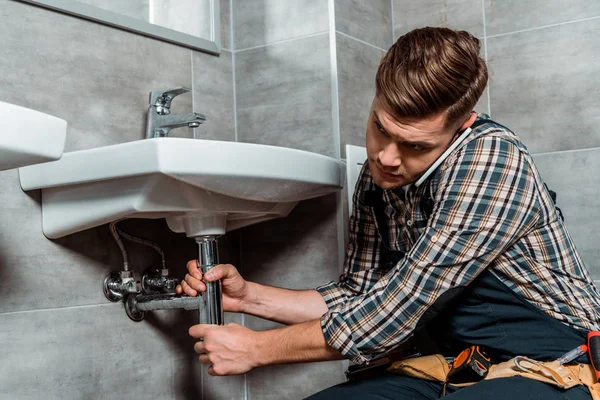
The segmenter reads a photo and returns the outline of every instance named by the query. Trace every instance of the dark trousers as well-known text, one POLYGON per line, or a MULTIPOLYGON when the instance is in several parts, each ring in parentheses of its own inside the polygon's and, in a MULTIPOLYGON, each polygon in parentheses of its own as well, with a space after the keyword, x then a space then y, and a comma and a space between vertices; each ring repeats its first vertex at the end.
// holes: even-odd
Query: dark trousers
MULTIPOLYGON (((379 377, 357 381, 344 383, 324 390, 308 398, 308 400, 361 400, 365 399, 388 400, 430 400, 442 398, 443 387, 441 383, 432 382, 409 377, 393 375, 388 373, 379 377)), ((583 400, 590 400, 591 396, 586 386, 579 386, 566 390, 561 390, 554 386, 522 377, 493 379, 480 382, 468 387, 458 388, 449 385, 443 400, 583 400)))
MULTIPOLYGON (((493 363, 500 363, 520 354, 541 361, 550 361, 586 342, 586 332, 574 329, 549 316, 516 294, 489 271, 485 271, 445 307, 429 325, 430 341, 435 344, 436 352, 450 358, 456 356, 464 349, 473 344, 479 345, 486 350, 493 363)), ((379 377, 343 383, 311 396, 310 400, 393 399, 437 399, 443 396, 443 387, 441 383, 431 382, 408 377, 385 374, 379 377)), ((472 399, 504 399, 515 400, 592 399, 586 386, 579 386, 565 391, 551 385, 520 377, 486 380, 465 388, 448 386, 444 398, 449 400, 472 399)), ((588 356, 581 356, 576 362, 588 363, 588 356)))

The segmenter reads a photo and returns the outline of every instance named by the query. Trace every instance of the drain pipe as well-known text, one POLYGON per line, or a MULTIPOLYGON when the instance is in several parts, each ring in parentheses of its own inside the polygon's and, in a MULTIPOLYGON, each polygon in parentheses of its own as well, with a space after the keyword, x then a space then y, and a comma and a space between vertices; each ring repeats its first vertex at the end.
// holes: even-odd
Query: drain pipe
MULTIPOLYGON (((145 312, 159 310, 181 308, 189 310, 197 309, 199 313, 199 321, 203 324, 210 324, 223 325, 224 321, 222 305, 222 296, 221 281, 215 282, 205 282, 207 290, 202 296, 192 297, 166 294, 150 295, 129 295, 125 303, 125 308, 128 316, 135 321, 141 321, 145 316, 145 312)), ((199 262, 202 273, 204 274, 218 264, 218 246, 217 244, 218 236, 208 235, 195 237, 195 239, 199 246, 199 262)))
MULTIPOLYGON (((205 324, 210 324, 223 325, 224 319, 222 305, 222 291, 220 280, 215 282, 205 282, 207 289, 205 294, 200 297, 203 299, 204 311, 200 313, 200 323, 205 324)), ((217 236, 199 236, 195 238, 199 246, 199 263, 203 275, 215 266, 219 264, 218 259, 218 253, 217 236)))

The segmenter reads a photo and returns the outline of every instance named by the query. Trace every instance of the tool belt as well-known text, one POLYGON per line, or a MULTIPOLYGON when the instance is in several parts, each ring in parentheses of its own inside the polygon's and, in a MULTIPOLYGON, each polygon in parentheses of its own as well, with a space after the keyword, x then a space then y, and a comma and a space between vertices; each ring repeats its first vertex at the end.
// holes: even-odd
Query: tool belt
MULTIPOLYGON (((587 386, 594 400, 600 400, 600 385, 590 364, 561 365, 558 361, 541 362, 522 356, 517 356, 510 360, 499 364, 491 365, 487 374, 482 380, 520 376, 554 385, 562 389, 567 389, 580 385, 587 386)), ((447 361, 442 355, 438 354, 413 358, 393 362, 387 371, 392 373, 450 384, 457 386, 468 386, 478 382, 454 383, 447 378, 452 368, 452 362, 447 361)))

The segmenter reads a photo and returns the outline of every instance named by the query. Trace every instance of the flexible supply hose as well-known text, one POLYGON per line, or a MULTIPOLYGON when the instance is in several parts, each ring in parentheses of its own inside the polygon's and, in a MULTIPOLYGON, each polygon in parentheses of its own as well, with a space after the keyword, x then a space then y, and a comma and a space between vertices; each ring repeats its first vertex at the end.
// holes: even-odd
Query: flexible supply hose
POLYGON ((123 265, 124 271, 129 271, 128 260, 127 252, 123 243, 119 236, 116 225, 118 222, 124 220, 122 219, 111 222, 109 226, 111 233, 113 237, 117 243, 121 251, 123 260, 123 265))
POLYGON ((136 237, 129 234, 120 229, 116 224, 119 222, 124 220, 125 218, 114 221, 109 224, 110 230, 121 251, 123 259, 124 267, 124 271, 128 271, 129 269, 127 252, 123 243, 119 235, 126 239, 130 241, 150 247, 157 251, 161 255, 162 269, 166 269, 166 264, 164 252, 162 250, 159 245, 149 240, 136 237))

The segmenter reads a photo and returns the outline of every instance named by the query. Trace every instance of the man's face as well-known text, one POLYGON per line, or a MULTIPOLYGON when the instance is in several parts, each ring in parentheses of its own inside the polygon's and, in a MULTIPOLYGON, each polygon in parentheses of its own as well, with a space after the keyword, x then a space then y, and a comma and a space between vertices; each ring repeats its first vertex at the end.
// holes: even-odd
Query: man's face
POLYGON ((445 115, 441 113, 431 118, 418 120, 412 119, 398 120, 384 108, 383 104, 376 97, 372 104, 366 132, 366 139, 369 167, 375 183, 384 189, 390 189, 400 187, 416 181, 452 143, 456 130, 444 127, 445 115))

